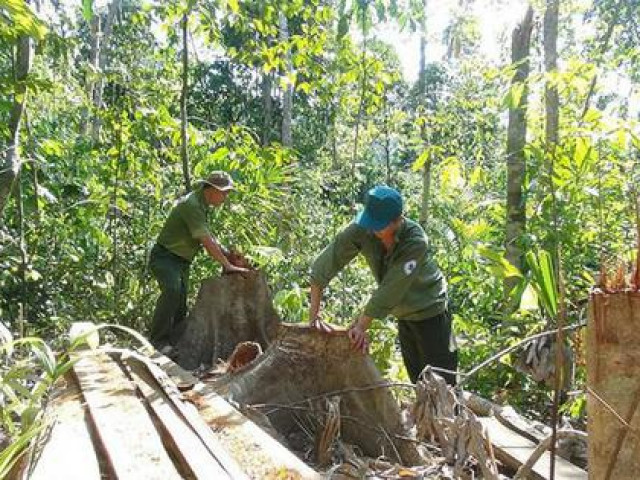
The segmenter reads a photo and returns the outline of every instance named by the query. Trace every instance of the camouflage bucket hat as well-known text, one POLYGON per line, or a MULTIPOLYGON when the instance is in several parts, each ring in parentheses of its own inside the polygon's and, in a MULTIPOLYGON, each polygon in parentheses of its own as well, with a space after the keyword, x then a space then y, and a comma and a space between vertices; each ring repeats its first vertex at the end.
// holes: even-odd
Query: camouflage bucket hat
POLYGON ((199 182, 204 185, 213 187, 221 191, 227 191, 235 189, 233 180, 231 176, 226 172, 222 171, 214 171, 205 179, 199 182))

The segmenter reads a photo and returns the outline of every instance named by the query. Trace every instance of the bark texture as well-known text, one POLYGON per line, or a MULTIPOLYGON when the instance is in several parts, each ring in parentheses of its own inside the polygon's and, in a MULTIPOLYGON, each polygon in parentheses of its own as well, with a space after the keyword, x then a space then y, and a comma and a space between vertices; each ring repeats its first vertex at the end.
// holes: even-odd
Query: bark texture
POLYGON ((25 35, 18 40, 16 51, 15 79, 16 83, 14 101, 11 109, 9 121, 9 137, 0 168, 0 218, 10 195, 13 184, 20 170, 21 164, 19 149, 20 145, 20 129, 27 102, 27 89, 26 80, 30 70, 33 56, 33 41, 25 35))
POLYGON ((591 295, 587 333, 587 382, 589 394, 587 398, 588 419, 589 477, 595 479, 611 479, 636 478, 640 468, 640 380, 640 293, 625 291, 610 294, 598 291, 591 295))
MULTIPOLYGON (((523 253, 520 245, 520 241, 526 229, 526 202, 523 192, 523 185, 526 168, 526 162, 524 148, 526 144, 527 126, 526 118, 528 89, 526 84, 530 69, 529 64, 530 42, 533 25, 533 9, 529 7, 523 20, 514 30, 512 36, 512 63, 517 66, 512 82, 512 91, 518 91, 518 85, 522 85, 522 93, 518 103, 510 108, 509 113, 507 147, 507 214, 505 246, 506 250, 505 258, 518 269, 522 269, 522 261, 523 253)), ((505 289, 508 293, 515 284, 516 280, 508 277, 505 281, 505 289)))
POLYGON ((359 446, 365 454, 375 457, 383 455, 405 464, 417 464, 422 460, 413 442, 398 437, 404 434, 399 407, 389 389, 379 387, 385 383, 370 356, 354 352, 344 329, 328 335, 302 324, 282 324, 272 306, 270 293, 264 278, 258 271, 245 276, 227 275, 205 281, 200 290, 197 301, 186 323, 186 328, 178 343, 179 363, 186 368, 194 368, 203 363, 211 364, 218 358, 227 361, 226 373, 209 384, 216 392, 245 407, 253 406, 266 415, 271 423, 284 438, 295 438, 301 431, 300 425, 307 425, 322 437, 315 443, 327 449, 335 437, 359 446), (331 417, 327 404, 334 405, 340 417, 331 421, 333 428, 320 425, 321 419, 331 417), (237 344, 242 344, 230 358, 237 344))
POLYGON ((213 387, 221 394, 242 405, 263 405, 270 421, 279 432, 286 437, 299 428, 301 417, 318 417, 328 414, 325 410, 325 399, 340 397, 341 439, 359 446, 365 454, 373 457, 384 455, 407 466, 421 462, 413 443, 397 437, 405 434, 401 424, 399 407, 388 388, 371 387, 385 383, 370 356, 354 352, 345 331, 338 331, 331 334, 322 333, 305 325, 291 324, 279 324, 276 339, 264 354, 236 374, 228 374, 214 382, 213 387))
POLYGON ((260 273, 255 272, 243 276, 235 274, 212 278, 203 282, 195 304, 188 316, 182 332, 176 332, 178 339, 177 344, 179 355, 177 362, 186 369, 193 369, 202 365, 214 365, 219 359, 226 360, 238 344, 245 341, 256 341, 264 351, 274 338, 279 320, 271 301, 271 295, 265 279, 260 273))

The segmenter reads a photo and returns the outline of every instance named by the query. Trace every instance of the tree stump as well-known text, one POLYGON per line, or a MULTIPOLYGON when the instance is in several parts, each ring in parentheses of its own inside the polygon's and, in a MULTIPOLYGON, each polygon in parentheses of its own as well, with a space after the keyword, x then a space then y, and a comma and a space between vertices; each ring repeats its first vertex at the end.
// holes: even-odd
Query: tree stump
POLYGON ((215 364, 218 359, 225 359, 229 357, 238 343, 245 341, 258 342, 264 351, 274 338, 279 321, 278 316, 272 304, 270 290, 263 275, 258 272, 251 272, 244 275, 234 274, 211 278, 203 282, 195 304, 188 316, 182 332, 177 333, 179 337, 176 343, 179 357, 175 360, 185 369, 192 370, 203 364, 209 366, 215 364))
POLYGON ((640 469, 640 354, 640 292, 626 290, 610 293, 598 290, 591 294, 589 310, 587 349, 587 369, 589 393, 588 398, 589 477, 595 479, 611 479, 636 478, 640 469), (621 420, 629 424, 630 428, 626 427, 621 420))
POLYGON ((413 442, 398 437, 404 435, 399 407, 388 387, 379 387, 385 383, 371 358, 353 350, 345 330, 326 334, 304 325, 279 323, 264 276, 256 272, 245 276, 227 275, 205 281, 200 290, 197 301, 186 323, 186 327, 178 342, 179 362, 184 368, 197 368, 201 363, 212 364, 218 359, 227 360, 233 364, 226 374, 210 383, 217 392, 244 406, 262 404, 261 408, 278 432, 285 437, 301 431, 300 424, 317 429, 317 419, 326 416, 327 398, 335 402, 339 395, 339 437, 360 447, 363 453, 375 457, 383 454, 393 460, 412 465, 422 461, 413 442), (227 359, 242 341, 247 348, 250 342, 258 342, 264 352, 248 363, 227 359))
POLYGON ((373 457, 384 455, 393 460, 409 465, 420 463, 421 459, 413 442, 400 437, 404 436, 399 407, 389 389, 379 386, 385 383, 370 356, 353 351, 345 329, 326 334, 305 325, 291 324, 280 324, 276 338, 265 353, 244 368, 235 373, 229 373, 213 382, 212 387, 221 394, 243 405, 259 405, 276 429, 285 437, 300 428, 299 424, 310 418, 325 414, 324 407, 326 398, 340 397, 341 439, 359 446, 365 454, 373 457))

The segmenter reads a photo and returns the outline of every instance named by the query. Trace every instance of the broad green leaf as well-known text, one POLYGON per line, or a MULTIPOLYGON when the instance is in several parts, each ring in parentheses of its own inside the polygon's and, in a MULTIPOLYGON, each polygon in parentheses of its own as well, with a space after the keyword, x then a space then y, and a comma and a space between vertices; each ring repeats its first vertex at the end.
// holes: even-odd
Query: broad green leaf
POLYGON ((82 0, 82 13, 83 17, 87 22, 91 22, 93 18, 94 12, 93 8, 94 4, 93 0, 82 0))
POLYGON ((503 102, 506 108, 512 109, 516 109, 520 107, 524 91, 525 91, 525 83, 516 83, 511 86, 504 99, 503 102))
POLYGON ((230 9, 234 14, 238 14, 239 12, 239 4, 238 0, 227 0, 227 3, 230 9))
POLYGON ((480 246, 477 250, 479 254, 487 260, 489 260, 488 269, 498 278, 502 280, 506 278, 510 278, 514 277, 517 278, 522 277, 521 272, 505 258, 503 253, 497 251, 485 246, 480 246))
POLYGON ((594 158, 594 152, 590 137, 580 137, 576 139, 576 146, 574 156, 574 161, 576 166, 579 171, 583 171, 583 170, 594 158))
POLYGON ((441 177, 441 181, 442 187, 445 191, 463 188, 466 182, 463 175, 463 166, 458 158, 452 156, 445 159, 442 164, 441 177))
POLYGON ((531 280, 531 284, 535 290, 545 311, 552 319, 556 317, 558 309, 558 294, 555 279, 555 275, 550 254, 546 250, 541 250, 537 255, 531 251, 527 252, 526 259, 532 275, 531 280))
POLYGON ((414 172, 419 170, 423 168, 428 159, 430 154, 430 150, 428 146, 418 157, 415 161, 412 166, 412 169, 414 172))

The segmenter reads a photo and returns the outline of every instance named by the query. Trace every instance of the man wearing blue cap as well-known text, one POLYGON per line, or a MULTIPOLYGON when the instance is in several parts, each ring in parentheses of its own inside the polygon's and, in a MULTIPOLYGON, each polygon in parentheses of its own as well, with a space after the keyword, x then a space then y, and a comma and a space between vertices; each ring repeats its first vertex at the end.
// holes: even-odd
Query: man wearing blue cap
MULTIPOLYGON (((319 255, 313 263, 311 277, 310 324, 316 328, 326 331, 332 329, 318 318, 324 288, 336 274, 360 253, 364 256, 377 282, 378 287, 365 306, 364 310, 349 328, 349 336, 355 348, 363 352, 367 350, 369 342, 367 330, 373 319, 392 315, 397 318, 400 344, 404 363, 411 381, 415 383, 424 367, 430 365, 451 371, 457 371, 457 355, 448 306, 446 280, 430 254, 427 237, 419 224, 403 216, 403 203, 401 195, 392 188, 381 184, 368 191, 364 209, 319 255)), ((450 385, 456 384, 455 374, 440 373, 450 385)))

